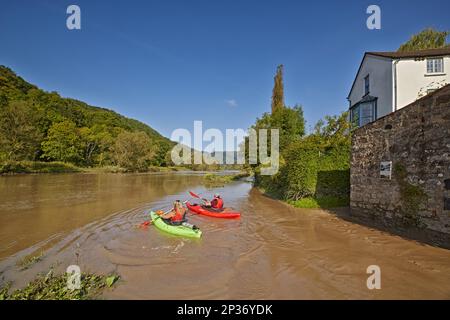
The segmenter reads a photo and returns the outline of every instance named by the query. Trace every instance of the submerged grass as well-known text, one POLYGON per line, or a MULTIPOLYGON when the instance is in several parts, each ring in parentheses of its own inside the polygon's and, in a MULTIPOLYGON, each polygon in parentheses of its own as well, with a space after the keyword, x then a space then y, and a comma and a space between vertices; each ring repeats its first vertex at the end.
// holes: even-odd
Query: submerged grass
POLYGON ((308 197, 297 200, 288 200, 287 202, 295 207, 302 208, 321 208, 325 209, 343 207, 349 206, 349 197, 343 197, 325 196, 323 197, 308 197))
POLYGON ((35 255, 30 255, 26 256, 17 262, 16 264, 22 271, 27 269, 29 268, 36 263, 42 260, 44 253, 43 251, 42 251, 35 255))
POLYGON ((218 187, 223 186, 234 181, 236 181, 244 177, 247 177, 249 174, 245 172, 242 172, 237 174, 231 175, 219 175, 210 173, 205 175, 203 179, 204 184, 208 187, 218 187))
POLYGON ((80 289, 76 289, 72 290, 68 288, 68 274, 54 275, 52 269, 45 275, 41 275, 31 282, 24 288, 10 292, 10 283, 0 289, 0 300, 80 300, 93 299, 99 296, 106 288, 111 287, 121 278, 117 275, 104 276, 92 274, 81 274, 80 289))

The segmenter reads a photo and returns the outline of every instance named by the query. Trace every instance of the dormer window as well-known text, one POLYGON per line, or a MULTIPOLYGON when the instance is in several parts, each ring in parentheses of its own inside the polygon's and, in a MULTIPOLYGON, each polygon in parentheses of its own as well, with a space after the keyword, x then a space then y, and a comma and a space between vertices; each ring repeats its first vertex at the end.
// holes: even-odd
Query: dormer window
POLYGON ((427 59, 427 74, 442 73, 444 72, 443 67, 443 58, 429 58, 431 59, 427 59))
POLYGON ((364 79, 364 83, 365 91, 364 95, 370 94, 369 93, 370 85, 369 76, 368 74, 364 79))

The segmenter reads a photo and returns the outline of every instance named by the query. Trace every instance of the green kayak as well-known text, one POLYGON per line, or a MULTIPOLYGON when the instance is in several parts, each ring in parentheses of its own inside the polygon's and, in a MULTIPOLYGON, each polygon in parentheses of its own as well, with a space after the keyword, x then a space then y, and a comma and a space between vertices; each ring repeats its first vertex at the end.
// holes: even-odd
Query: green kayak
POLYGON ((168 233, 181 236, 187 237, 200 238, 203 232, 199 229, 195 230, 189 227, 180 225, 181 226, 175 226, 167 224, 164 220, 159 217, 155 212, 151 211, 150 210, 150 214, 152 221, 152 223, 159 229, 168 233))

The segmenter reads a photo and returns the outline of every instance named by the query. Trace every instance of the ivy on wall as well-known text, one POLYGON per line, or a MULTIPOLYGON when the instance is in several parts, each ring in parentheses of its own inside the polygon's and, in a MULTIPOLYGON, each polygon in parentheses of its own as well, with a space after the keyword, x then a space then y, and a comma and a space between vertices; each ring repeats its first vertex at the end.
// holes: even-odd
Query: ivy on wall
POLYGON ((396 163, 394 166, 394 175, 399 186, 400 191, 401 203, 401 210, 403 214, 406 218, 405 222, 409 222, 420 228, 422 224, 418 213, 422 204, 426 202, 427 198, 427 194, 423 191, 421 187, 416 185, 411 184, 407 179, 408 174, 406 169, 404 165, 400 163, 396 163))

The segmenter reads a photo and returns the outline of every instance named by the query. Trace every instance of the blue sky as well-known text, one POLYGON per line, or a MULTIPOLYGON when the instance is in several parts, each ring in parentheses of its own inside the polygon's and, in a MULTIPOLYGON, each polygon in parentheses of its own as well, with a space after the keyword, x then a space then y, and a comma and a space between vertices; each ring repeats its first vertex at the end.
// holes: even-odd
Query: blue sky
POLYGON ((202 120, 204 128, 248 128, 264 111, 269 111, 274 72, 278 63, 285 66, 285 100, 288 105, 302 104, 308 127, 327 114, 336 114, 348 108, 346 98, 364 51, 393 51, 413 34, 428 26, 450 31, 450 1, 278 1, 228 0, 142 1, 20 0, 10 1, 0 0, 0 63, 11 68, 27 80, 48 91, 58 91, 62 96, 75 98, 93 105, 109 108, 127 116, 143 121, 168 137, 175 128, 192 129, 194 120, 202 120), (82 29, 69 31, 66 27, 66 9, 72 3, 81 7, 82 29), (372 3, 381 7, 382 30, 368 30, 366 26, 366 9, 372 3))

